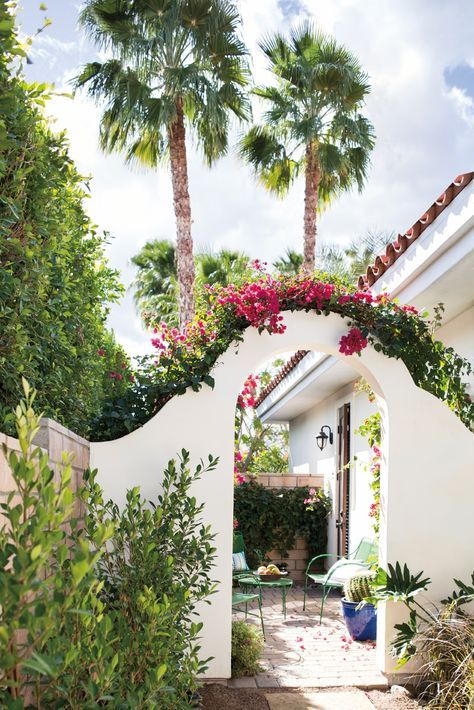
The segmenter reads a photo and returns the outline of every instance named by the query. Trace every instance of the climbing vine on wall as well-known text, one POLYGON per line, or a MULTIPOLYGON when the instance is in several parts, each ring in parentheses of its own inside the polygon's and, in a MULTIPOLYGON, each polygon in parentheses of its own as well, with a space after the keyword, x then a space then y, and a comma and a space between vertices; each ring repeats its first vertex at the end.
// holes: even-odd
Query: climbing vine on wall
POLYGON ((366 418, 355 432, 367 440, 370 447, 370 462, 368 468, 371 475, 370 486, 373 493, 374 500, 370 507, 369 515, 372 519, 373 528, 376 538, 378 538, 380 523, 380 475, 381 453, 380 447, 382 435, 381 420, 380 411, 366 418))
POLYGON ((359 354, 370 343, 375 350, 404 362, 416 384, 444 401, 469 428, 474 418, 474 405, 466 393, 464 381, 472 370, 471 364, 435 339, 432 324, 425 313, 421 314, 412 306, 401 305, 387 294, 376 294, 351 288, 325 275, 315 274, 282 275, 275 277, 264 272, 259 262, 255 262, 256 278, 240 286, 207 286, 207 304, 182 331, 162 323, 155 330, 152 341, 157 353, 156 357, 144 363, 137 379, 137 387, 130 391, 128 412, 124 412, 129 431, 139 426, 175 394, 183 394, 189 387, 197 391, 205 384, 213 386, 212 367, 229 347, 243 340, 245 330, 250 326, 276 335, 285 331, 284 311, 304 311, 326 316, 333 313, 346 320, 348 331, 340 338, 339 351, 345 355, 359 354), (138 400, 135 417, 130 417, 130 407, 138 400), (142 406, 146 399, 148 406, 142 406))
POLYGON ((306 503, 310 495, 309 487, 272 489, 252 481, 236 487, 234 491, 234 513, 238 522, 238 529, 243 535, 250 566, 254 566, 260 561, 259 554, 264 557, 272 550, 276 550, 284 560, 290 550, 294 548, 296 537, 301 536, 306 539, 310 557, 327 552, 327 520, 331 507, 331 500, 320 489, 313 497, 315 502, 309 509, 306 503), (256 555, 255 550, 259 551, 256 555))

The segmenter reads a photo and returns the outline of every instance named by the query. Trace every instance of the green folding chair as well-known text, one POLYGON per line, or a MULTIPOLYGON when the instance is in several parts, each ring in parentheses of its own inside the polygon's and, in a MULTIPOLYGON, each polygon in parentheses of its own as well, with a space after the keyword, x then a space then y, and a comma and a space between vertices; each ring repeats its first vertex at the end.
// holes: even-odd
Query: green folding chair
MULTIPOLYGON (((242 591, 233 591, 232 596, 232 610, 238 612, 243 611, 237 607, 243 604, 245 605, 245 618, 250 615, 251 616, 259 617, 264 638, 265 638, 265 633, 262 609, 262 602, 261 589, 259 589, 258 593, 246 593, 242 591), (248 610, 248 603, 255 600, 258 600, 259 614, 249 611, 248 610)), ((245 552, 244 538, 241 532, 234 532, 233 539, 233 553, 238 553, 245 552)), ((249 577, 249 575, 254 576, 251 571, 248 570, 242 571, 233 572, 233 579, 238 581, 240 577, 249 577)))
MULTIPOLYGON (((243 536, 241 532, 234 532, 233 537, 233 554, 246 553, 245 545, 243 536)), ((249 571, 248 566, 247 569, 242 569, 233 571, 233 578, 235 579, 238 575, 243 573, 249 571)))
POLYGON ((250 594, 241 592, 233 591, 232 596, 232 610, 238 612, 244 611, 242 609, 236 608, 240 605, 245 604, 245 620, 249 616, 254 616, 260 619, 261 628, 264 639, 265 639, 265 632, 262 608, 261 590, 259 589, 258 593, 252 593, 250 594), (258 606, 259 612, 258 614, 252 611, 248 611, 248 603, 255 600, 258 600, 258 606))
POLYGON ((305 611, 308 588, 308 584, 318 584, 322 585, 323 589, 320 611, 319 623, 321 624, 325 602, 331 590, 335 588, 343 588, 344 582, 335 578, 335 575, 341 568, 349 566, 362 566, 369 569, 373 563, 377 559, 378 545, 368 538, 363 538, 355 550, 349 554, 347 558, 329 553, 318 555, 311 559, 308 564, 305 573, 304 598, 303 611, 305 611), (337 561, 324 573, 313 573, 310 571, 313 564, 318 560, 331 557, 336 558, 337 561))

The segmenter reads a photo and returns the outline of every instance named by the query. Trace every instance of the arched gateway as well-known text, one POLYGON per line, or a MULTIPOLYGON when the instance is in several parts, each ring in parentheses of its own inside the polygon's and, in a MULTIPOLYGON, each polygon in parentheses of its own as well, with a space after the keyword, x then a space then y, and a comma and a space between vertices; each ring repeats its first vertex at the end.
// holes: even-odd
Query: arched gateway
MULTIPOLYGON (((204 387, 200 392, 187 391, 183 396, 174 398, 141 428, 118 440, 91 444, 91 466, 99 468, 99 480, 107 496, 122 504, 127 488, 139 485, 145 497, 156 498, 161 472, 169 459, 183 448, 191 452, 192 463, 211 454, 219 457, 219 466, 196 484, 195 495, 206 502, 206 521, 216 534, 217 559, 214 577, 220 581, 218 592, 212 598, 212 604, 203 606, 201 618, 204 623, 202 645, 203 657, 214 656, 207 673, 210 678, 230 678, 231 610, 231 578, 234 418, 236 401, 245 378, 263 362, 280 353, 302 349, 318 351, 343 358, 368 381, 378 398, 384 421, 384 434, 381 478, 380 563, 405 561, 413 572, 422 570, 431 578, 430 597, 436 601, 451 592, 452 578, 469 579, 472 569, 474 478, 473 473, 474 437, 457 416, 440 400, 416 386, 402 360, 389 359, 369 344, 359 356, 351 355, 347 361, 339 351, 339 339, 347 333, 347 320, 333 313, 324 318, 300 311, 284 313, 285 333, 274 335, 248 327, 237 351, 231 346, 213 369, 215 388, 204 387)), ((393 604, 378 614, 377 662, 382 672, 395 672, 389 649, 394 627, 405 610, 393 604)))

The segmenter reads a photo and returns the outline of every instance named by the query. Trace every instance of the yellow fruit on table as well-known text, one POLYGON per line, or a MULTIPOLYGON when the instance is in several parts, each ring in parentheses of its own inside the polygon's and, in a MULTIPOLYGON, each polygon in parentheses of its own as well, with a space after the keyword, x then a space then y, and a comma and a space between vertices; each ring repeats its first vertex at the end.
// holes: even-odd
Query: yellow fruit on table
POLYGON ((260 566, 257 571, 258 574, 265 574, 266 572, 266 567, 264 566, 260 566))

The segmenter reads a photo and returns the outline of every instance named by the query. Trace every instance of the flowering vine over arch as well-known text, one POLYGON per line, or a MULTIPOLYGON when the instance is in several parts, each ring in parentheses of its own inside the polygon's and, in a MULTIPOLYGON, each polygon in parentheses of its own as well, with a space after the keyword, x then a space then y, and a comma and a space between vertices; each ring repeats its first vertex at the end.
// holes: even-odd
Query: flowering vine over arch
POLYGON ((275 276, 265 273, 265 266, 258 261, 254 263, 256 278, 239 286, 230 285, 225 287, 207 286, 197 316, 181 331, 161 323, 154 331, 152 342, 158 353, 150 367, 149 373, 155 384, 155 412, 174 394, 182 394, 189 387, 197 391, 204 383, 213 387, 211 369, 221 355, 232 345, 242 340, 245 330, 250 327, 276 334, 283 333, 285 329, 283 312, 288 311, 312 311, 319 315, 337 314, 349 320, 349 331, 339 340, 339 351, 345 355, 360 354, 369 342, 377 350, 388 356, 403 360, 416 384, 446 402, 468 428, 474 420, 474 405, 466 393, 463 379, 472 372, 472 365, 433 337, 433 323, 411 305, 401 305, 387 294, 375 294, 370 291, 361 291, 325 276, 300 274, 275 276))

